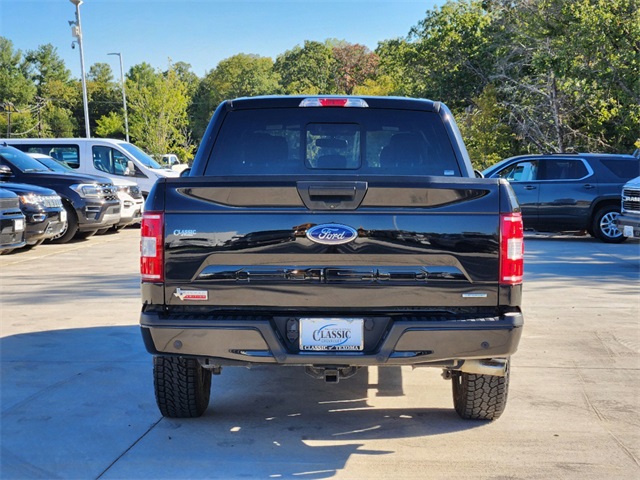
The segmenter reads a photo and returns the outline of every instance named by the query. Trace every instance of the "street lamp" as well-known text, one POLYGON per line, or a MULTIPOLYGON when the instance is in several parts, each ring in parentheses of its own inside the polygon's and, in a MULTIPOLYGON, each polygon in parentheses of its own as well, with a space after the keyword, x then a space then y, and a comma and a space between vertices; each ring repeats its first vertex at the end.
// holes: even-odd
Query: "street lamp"
POLYGON ((122 55, 119 51, 115 53, 108 53, 108 55, 118 55, 120 63, 121 83, 124 112, 125 132, 126 136, 126 141, 129 142, 129 131, 128 124, 127 107, 125 89, 125 84, 123 70, 123 62, 122 55))
POLYGON ((74 49, 74 43, 77 43, 79 47, 81 67, 82 88, 83 94, 84 115, 85 123, 86 137, 90 139, 89 109, 88 111, 88 100, 86 84, 83 49, 81 24, 80 17, 80 6, 83 2, 83 0, 70 0, 71 3, 75 5, 76 9, 75 15, 76 19, 75 21, 69 21, 69 24, 72 28, 72 36, 77 40, 71 44, 74 49))

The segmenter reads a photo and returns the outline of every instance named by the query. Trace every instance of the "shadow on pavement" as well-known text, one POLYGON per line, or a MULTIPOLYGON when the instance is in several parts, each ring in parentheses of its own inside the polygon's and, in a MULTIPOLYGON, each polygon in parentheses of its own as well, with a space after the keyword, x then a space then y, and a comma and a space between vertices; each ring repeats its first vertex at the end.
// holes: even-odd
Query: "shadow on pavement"
POLYGON ((636 242, 628 242, 621 244, 606 244, 589 237, 563 237, 559 239, 551 237, 525 238, 525 281, 548 280, 565 281, 582 285, 599 285, 605 283, 621 285, 624 291, 628 284, 628 293, 637 294, 637 283, 640 278, 640 244, 636 242))
MULTIPOLYGON (((381 455, 396 453, 384 447, 384 439, 425 437, 471 429, 487 424, 460 420, 452 409, 415 407, 418 400, 404 395, 401 369, 397 367, 376 369, 362 370, 354 377, 336 384, 327 384, 309 377, 299 368, 258 367, 251 369, 225 368, 221 376, 213 376, 211 405, 200 419, 163 419, 156 408, 152 385, 151 358, 144 349, 137 326, 46 331, 0 338, 0 403, 2 411, 2 449, 0 467, 3 478, 182 478, 286 477, 329 478, 341 470, 353 455, 381 455)), ((424 392, 430 387, 425 381, 424 392)))

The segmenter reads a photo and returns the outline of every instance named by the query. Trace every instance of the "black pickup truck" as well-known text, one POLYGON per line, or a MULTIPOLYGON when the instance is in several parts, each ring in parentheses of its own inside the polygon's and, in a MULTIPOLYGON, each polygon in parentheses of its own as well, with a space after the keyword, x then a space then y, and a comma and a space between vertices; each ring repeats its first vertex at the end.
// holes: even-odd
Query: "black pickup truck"
POLYGON ((154 357, 154 385, 158 407, 165 417, 198 417, 208 408, 212 375, 227 366, 275 365, 304 367, 308 374, 331 383, 352 376, 362 367, 412 366, 441 368, 453 384, 454 409, 462 418, 491 420, 499 417, 506 406, 510 356, 516 351, 522 331, 523 228, 518 202, 507 180, 476 178, 455 121, 445 105, 434 101, 402 98, 330 96, 277 96, 238 99, 224 102, 215 111, 190 170, 178 178, 159 179, 146 202, 141 231, 142 335, 147 349, 154 357))

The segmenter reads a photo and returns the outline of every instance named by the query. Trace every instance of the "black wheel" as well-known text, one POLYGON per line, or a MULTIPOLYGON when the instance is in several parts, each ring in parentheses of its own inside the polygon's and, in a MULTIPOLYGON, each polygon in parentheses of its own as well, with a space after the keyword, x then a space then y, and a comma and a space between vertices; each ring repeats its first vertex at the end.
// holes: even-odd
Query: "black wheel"
POLYGON ((464 419, 489 420, 494 420, 500 417, 506 407, 509 381, 509 364, 507 360, 507 369, 504 377, 499 376, 476 374, 470 374, 462 372, 452 372, 452 383, 454 407, 459 416, 464 419))
POLYGON ((73 208, 65 204, 64 207, 67 213, 67 220, 62 230, 55 236, 50 240, 54 243, 58 243, 62 244, 68 242, 76 235, 78 227, 78 223, 75 211, 73 208))
POLYGON ((610 205, 601 208, 596 213, 593 218, 591 229, 595 238, 607 243, 620 243, 626 240, 621 231, 617 227, 617 218, 620 214, 620 206, 610 205))
POLYGON ((153 369, 155 394, 158 407, 163 416, 173 418, 192 418, 201 416, 206 410, 209 404, 211 384, 211 371, 201 367, 197 360, 188 358, 155 356, 153 369))

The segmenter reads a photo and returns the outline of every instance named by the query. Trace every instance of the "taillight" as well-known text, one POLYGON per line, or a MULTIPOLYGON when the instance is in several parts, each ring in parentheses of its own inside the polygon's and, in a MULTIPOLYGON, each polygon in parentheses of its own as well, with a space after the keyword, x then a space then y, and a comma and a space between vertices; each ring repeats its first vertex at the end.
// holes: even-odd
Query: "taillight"
POLYGON ((356 98, 334 97, 324 97, 320 98, 316 97, 304 98, 299 105, 301 107, 368 107, 368 105, 364 99, 356 98))
POLYGON ((142 281, 155 282, 164 282, 163 250, 164 228, 164 213, 150 211, 143 213, 141 228, 141 244, 140 248, 141 256, 140 265, 142 281))
POLYGON ((510 213, 506 214, 501 214, 500 227, 500 284, 513 285, 522 283, 524 270, 524 248, 523 225, 521 213, 510 213))

